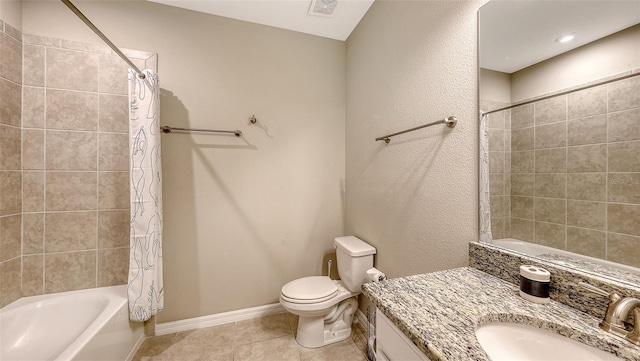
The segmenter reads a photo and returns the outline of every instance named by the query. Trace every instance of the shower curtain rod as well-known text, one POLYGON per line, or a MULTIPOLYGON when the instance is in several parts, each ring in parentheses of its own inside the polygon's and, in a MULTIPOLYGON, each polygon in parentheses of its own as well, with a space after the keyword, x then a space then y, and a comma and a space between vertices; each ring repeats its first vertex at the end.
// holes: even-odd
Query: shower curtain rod
POLYGON ((574 92, 583 90, 606 84, 613 82, 630 78, 637 76, 640 76, 640 72, 636 72, 638 73, 633 73, 603 81, 584 86, 578 88, 544 96, 526 101, 518 103, 508 106, 485 112, 482 112, 482 115, 486 115, 520 106, 525 105, 559 96, 566 95, 574 92))
POLYGON ((96 27, 76 6, 72 4, 70 0, 60 0, 74 13, 99 37, 123 60, 137 73, 140 79, 144 79, 145 75, 127 56, 96 27))

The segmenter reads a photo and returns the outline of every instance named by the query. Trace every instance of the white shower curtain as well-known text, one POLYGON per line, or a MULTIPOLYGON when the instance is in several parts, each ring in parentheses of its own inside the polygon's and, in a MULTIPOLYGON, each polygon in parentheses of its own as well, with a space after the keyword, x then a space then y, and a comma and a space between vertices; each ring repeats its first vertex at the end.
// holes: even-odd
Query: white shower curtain
POLYGON ((130 257, 128 283, 129 317, 132 321, 145 321, 163 309, 162 238, 162 181, 159 115, 159 88, 157 75, 152 71, 144 69, 145 79, 140 79, 133 70, 129 70, 129 131, 131 224, 130 225, 130 257))
POLYGON ((480 111, 479 148, 479 189, 480 237, 480 241, 489 243, 492 241, 491 224, 489 178, 489 172, 488 125, 488 115, 480 111))

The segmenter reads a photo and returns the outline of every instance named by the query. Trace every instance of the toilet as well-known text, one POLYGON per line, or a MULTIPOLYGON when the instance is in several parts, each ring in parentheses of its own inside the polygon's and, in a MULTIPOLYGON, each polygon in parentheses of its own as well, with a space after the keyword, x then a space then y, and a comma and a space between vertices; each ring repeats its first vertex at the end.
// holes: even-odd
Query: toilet
POLYGON ((333 244, 336 249, 337 267, 341 280, 332 280, 326 276, 312 276, 297 279, 288 283, 281 288, 280 303, 288 312, 299 316, 296 340, 300 345, 309 348, 316 348, 344 340, 350 337, 353 317, 358 307, 357 296, 361 291, 361 285, 367 281, 366 271, 373 266, 373 256, 376 252, 375 248, 355 236, 336 237, 333 244))

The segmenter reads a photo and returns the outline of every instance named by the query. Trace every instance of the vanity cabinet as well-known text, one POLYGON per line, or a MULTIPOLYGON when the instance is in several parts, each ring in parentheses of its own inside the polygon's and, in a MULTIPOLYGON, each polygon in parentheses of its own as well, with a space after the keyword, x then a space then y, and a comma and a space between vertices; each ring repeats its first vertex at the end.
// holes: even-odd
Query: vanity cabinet
POLYGON ((414 345, 412 341, 408 338, 380 311, 376 309, 376 340, 377 344, 376 351, 376 361, 429 361, 427 357, 414 345))

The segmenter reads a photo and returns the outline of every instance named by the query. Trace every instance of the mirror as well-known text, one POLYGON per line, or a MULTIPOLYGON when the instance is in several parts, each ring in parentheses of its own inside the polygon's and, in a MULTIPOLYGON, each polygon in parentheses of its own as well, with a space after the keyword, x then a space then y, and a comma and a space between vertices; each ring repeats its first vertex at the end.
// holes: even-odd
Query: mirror
POLYGON ((634 75, 640 73, 640 1, 543 1, 491 0, 479 10, 479 36, 480 72, 479 95, 481 111, 488 113, 481 118, 480 145, 481 190, 480 195, 481 242, 490 240, 493 244, 576 267, 638 286, 640 279, 640 77, 634 75), (496 110, 513 105, 517 106, 501 111, 496 110))

